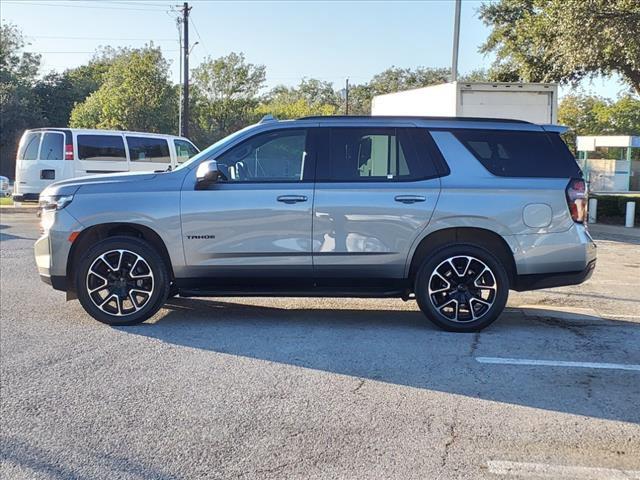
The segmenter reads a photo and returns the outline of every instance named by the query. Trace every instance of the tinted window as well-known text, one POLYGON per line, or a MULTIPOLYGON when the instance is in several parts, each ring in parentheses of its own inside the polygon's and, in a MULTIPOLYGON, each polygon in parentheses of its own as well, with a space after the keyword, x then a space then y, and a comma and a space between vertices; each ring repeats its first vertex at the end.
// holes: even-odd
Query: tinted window
POLYGON ((127 142, 130 158, 132 162, 146 162, 169 163, 171 162, 168 143, 165 139, 145 137, 131 137, 127 136, 127 142))
POLYGON ((101 135, 77 135, 78 151, 78 157, 80 160, 107 161, 126 161, 126 156, 123 139, 119 136, 101 135))
POLYGON ((337 181, 378 181, 415 180, 427 177, 434 173, 433 166, 427 152, 422 151, 419 156, 411 137, 410 129, 376 128, 348 128, 332 128, 330 135, 330 169, 320 176, 329 176, 322 180, 337 181))
POLYGON ((226 176, 228 181, 255 182, 294 182, 301 181, 304 168, 306 137, 306 130, 281 130, 257 135, 226 152, 217 159, 220 169, 226 176))
POLYGON ((26 134, 21 143, 17 158, 20 160, 36 160, 38 155, 38 150, 41 136, 41 132, 31 132, 26 134))
POLYGON ((55 133, 49 132, 44 134, 40 151, 40 160, 64 160, 64 135, 61 133, 55 133))
POLYGON ((174 140, 176 150, 177 160, 178 163, 182 163, 184 162, 199 152, 190 142, 183 140, 174 140))
POLYGON ((574 177, 582 175, 574 158, 557 134, 542 132, 499 131, 494 130, 460 130, 453 133, 477 159, 494 175, 512 177, 548 177, 555 178, 574 177))

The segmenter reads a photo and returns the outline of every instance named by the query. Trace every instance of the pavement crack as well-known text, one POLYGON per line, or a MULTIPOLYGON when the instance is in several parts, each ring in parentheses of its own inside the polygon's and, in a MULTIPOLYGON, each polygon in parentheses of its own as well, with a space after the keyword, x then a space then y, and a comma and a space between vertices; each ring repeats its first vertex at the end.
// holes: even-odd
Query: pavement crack
POLYGON ((480 332, 476 332, 471 343, 469 355, 473 357, 478 347, 480 339, 480 332))
POLYGON ((362 387, 365 383, 365 381, 364 379, 360 379, 359 383, 353 391, 352 389, 352 393, 357 393, 362 387))
POLYGON ((441 467, 446 467, 449 457, 450 451, 458 436, 456 429, 458 412, 458 407, 456 406, 454 413, 452 422, 449 426, 449 437, 445 444, 443 453, 441 461, 441 467))

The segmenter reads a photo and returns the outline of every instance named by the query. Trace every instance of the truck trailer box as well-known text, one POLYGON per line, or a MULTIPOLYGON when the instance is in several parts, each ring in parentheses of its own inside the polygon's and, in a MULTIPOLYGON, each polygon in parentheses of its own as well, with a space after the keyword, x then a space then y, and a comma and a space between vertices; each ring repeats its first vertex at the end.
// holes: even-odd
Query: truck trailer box
POLYGON ((439 116, 501 118, 523 120, 539 124, 557 124, 558 85, 550 83, 453 82, 438 85, 375 96, 372 101, 372 115, 377 116, 387 115, 400 116, 439 116))

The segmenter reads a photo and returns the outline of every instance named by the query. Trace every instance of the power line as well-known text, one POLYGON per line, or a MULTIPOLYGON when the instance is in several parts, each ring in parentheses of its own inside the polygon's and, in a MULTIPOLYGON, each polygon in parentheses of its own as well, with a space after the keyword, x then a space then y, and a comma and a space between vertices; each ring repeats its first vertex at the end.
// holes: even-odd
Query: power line
MULTIPOLYGON (((83 54, 96 53, 95 49, 92 51, 36 51, 38 52, 30 51, 26 51, 23 53, 38 54, 83 54)), ((168 50, 161 50, 164 52, 175 52, 180 51, 175 49, 170 49, 168 50)))
POLYGON ((164 38, 156 39, 141 37, 134 38, 134 37, 129 38, 117 37, 93 37, 89 36, 85 37, 81 36, 66 36, 28 35, 24 36, 29 38, 44 39, 62 39, 103 40, 117 40, 136 41, 134 40, 146 41, 163 42, 167 41, 175 42, 175 39, 164 38))
POLYGON ((35 6, 60 7, 80 8, 89 9, 121 10, 151 12, 163 12, 163 10, 154 8, 148 8, 116 7, 87 5, 76 3, 78 4, 70 4, 60 3, 54 4, 50 3, 46 3, 11 0, 3 0, 3 3, 8 4, 35 6))
POLYGON ((193 17, 190 17, 190 21, 193 26, 201 44, 202 44, 204 48, 206 53, 210 56, 212 56, 210 52, 206 43, 201 36, 194 20, 193 17))

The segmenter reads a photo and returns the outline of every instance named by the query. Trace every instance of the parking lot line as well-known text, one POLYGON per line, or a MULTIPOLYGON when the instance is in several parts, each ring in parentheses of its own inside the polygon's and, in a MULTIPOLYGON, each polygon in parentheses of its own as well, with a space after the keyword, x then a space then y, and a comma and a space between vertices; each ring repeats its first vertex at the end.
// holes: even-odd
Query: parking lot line
POLYGON ((592 467, 572 466, 556 465, 540 463, 501 461, 488 461, 487 463, 489 472, 498 475, 521 476, 528 477, 557 479, 602 480, 640 480, 640 471, 634 470, 627 470, 592 467))
POLYGON ((625 364, 611 363, 589 362, 578 362, 570 361, 548 360, 526 359, 511 358, 490 357, 475 357, 475 360, 480 363, 489 364, 517 365, 532 366, 566 367, 573 368, 607 369, 633 371, 640 371, 640 364, 625 364))

